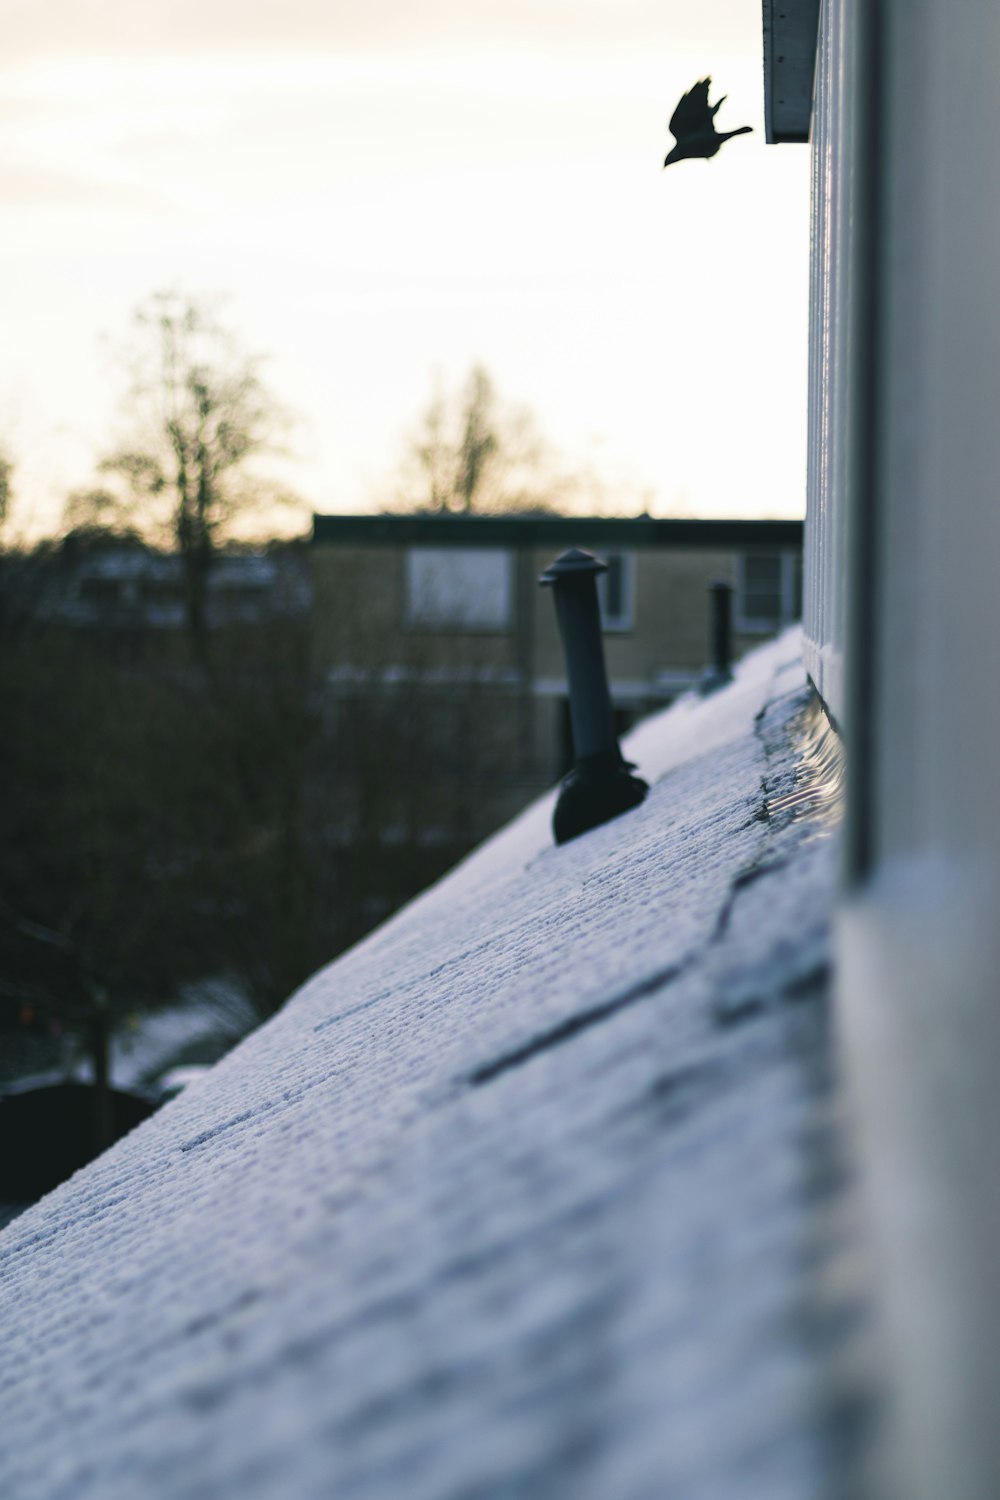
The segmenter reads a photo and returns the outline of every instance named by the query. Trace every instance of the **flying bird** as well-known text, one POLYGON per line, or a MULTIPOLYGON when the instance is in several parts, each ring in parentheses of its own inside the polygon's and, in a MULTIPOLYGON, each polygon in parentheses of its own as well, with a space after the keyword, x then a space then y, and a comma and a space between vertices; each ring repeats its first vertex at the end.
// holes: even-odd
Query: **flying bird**
POLYGON ((745 126, 721 134, 715 130, 714 117, 727 96, 723 96, 711 107, 707 99, 712 79, 706 78, 697 83, 681 97, 669 121, 669 130, 677 142, 665 158, 664 166, 686 158, 712 158, 724 142, 734 136, 751 132, 753 127, 745 126))

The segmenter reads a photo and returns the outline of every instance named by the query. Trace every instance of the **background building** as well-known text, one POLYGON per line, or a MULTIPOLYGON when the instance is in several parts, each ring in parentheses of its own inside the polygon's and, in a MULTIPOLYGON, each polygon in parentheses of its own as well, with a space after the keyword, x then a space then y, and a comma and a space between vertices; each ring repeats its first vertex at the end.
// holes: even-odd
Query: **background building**
POLYGON ((559 551, 575 546, 591 550, 609 565, 599 584, 609 680, 619 731, 698 684, 712 657, 710 584, 721 579, 733 587, 733 645, 736 658, 801 615, 801 521, 713 521, 534 517, 318 516, 314 518, 312 561, 316 674, 336 714, 363 714, 374 698, 423 703, 436 728, 422 796, 436 773, 447 778, 442 800, 456 805, 456 782, 471 775, 479 783, 474 827, 480 838, 566 771, 572 761, 564 662, 551 601, 537 579, 559 551))

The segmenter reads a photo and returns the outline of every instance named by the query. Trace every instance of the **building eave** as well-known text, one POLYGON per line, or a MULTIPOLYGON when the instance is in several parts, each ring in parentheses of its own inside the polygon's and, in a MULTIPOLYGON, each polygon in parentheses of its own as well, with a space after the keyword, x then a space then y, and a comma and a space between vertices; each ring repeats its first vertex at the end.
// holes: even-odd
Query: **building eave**
POLYGON ((494 517, 446 515, 351 515, 313 514, 312 543, 363 546, 558 547, 668 548, 777 551, 802 548, 803 522, 799 519, 715 519, 555 517, 494 517))
POLYGON ((765 120, 765 136, 768 144, 807 142, 809 138, 817 42, 820 0, 763 0, 763 57, 765 120))

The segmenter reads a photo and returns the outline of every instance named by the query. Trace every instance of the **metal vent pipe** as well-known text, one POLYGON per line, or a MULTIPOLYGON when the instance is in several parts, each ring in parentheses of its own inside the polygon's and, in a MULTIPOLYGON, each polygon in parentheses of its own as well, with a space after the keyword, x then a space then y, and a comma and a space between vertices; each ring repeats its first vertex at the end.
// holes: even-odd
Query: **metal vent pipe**
POLYGON ((733 591, 732 585, 726 581, 716 580, 709 586, 711 619, 711 665, 702 678, 701 693, 709 693, 723 686, 732 680, 732 613, 733 591))
POLYGON ((641 803, 648 790, 647 782, 630 774, 633 768, 622 756, 615 729, 604 656, 596 582, 598 574, 607 570, 607 564, 581 549, 564 551, 541 575, 539 583, 552 587, 558 624, 565 657, 570 698, 570 712, 575 764, 562 784, 553 819, 555 842, 563 843, 641 803))

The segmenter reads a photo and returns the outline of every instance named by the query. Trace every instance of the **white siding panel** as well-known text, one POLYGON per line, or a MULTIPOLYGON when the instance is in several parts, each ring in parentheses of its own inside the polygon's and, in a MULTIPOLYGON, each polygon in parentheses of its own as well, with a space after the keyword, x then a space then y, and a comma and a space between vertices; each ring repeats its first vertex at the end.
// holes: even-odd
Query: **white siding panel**
POLYGON ((805 654, 807 669, 835 719, 844 725, 847 717, 844 668, 849 580, 847 564, 851 485, 854 481, 854 438, 855 366, 864 356, 864 340, 858 340, 852 294, 855 272, 858 181, 854 157, 859 148, 857 120, 857 50, 854 27, 857 0, 825 0, 821 9, 813 120, 813 189, 812 196, 808 500, 804 558, 804 600, 805 654))
POLYGON ((889 1309, 902 1466, 898 1492, 916 1500, 994 1500, 1000 1471, 1000 1432, 994 1415, 1000 1376, 1000 1209, 996 1161, 1000 1122, 1000 796, 996 790, 1000 716, 995 664, 1000 618, 1000 158, 997 146, 997 63, 1000 58, 1000 6, 980 0, 882 0, 879 147, 882 153, 878 279, 879 371, 875 406, 877 523, 875 594, 872 870, 845 917, 840 955, 840 999, 875 1191, 872 1201, 891 1286, 889 1309))

